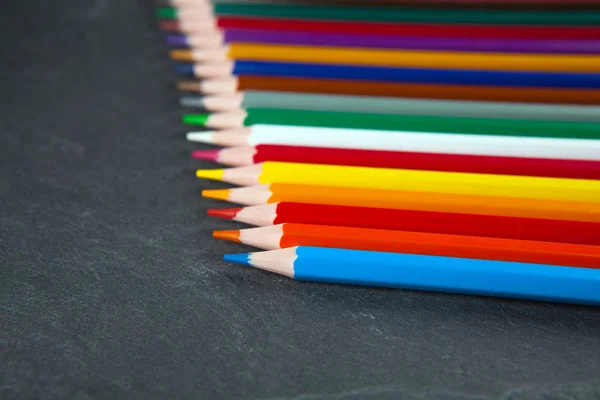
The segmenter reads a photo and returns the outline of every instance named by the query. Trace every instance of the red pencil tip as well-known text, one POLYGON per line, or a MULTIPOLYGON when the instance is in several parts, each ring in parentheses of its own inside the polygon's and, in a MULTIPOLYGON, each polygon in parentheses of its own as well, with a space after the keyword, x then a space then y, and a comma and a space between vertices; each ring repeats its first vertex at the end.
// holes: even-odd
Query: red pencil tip
POLYGON ((236 217, 238 213, 243 209, 241 208, 231 208, 227 209, 209 209, 208 211, 208 215, 214 217, 222 218, 227 219, 232 219, 236 217))
POLYGON ((168 31, 179 31, 179 25, 178 21, 168 20, 162 20, 160 21, 159 22, 159 26, 161 30, 168 31))
POLYGON ((192 156, 194 159, 205 160, 213 162, 217 162, 220 153, 220 149, 213 149, 209 150, 195 151, 192 152, 192 156))

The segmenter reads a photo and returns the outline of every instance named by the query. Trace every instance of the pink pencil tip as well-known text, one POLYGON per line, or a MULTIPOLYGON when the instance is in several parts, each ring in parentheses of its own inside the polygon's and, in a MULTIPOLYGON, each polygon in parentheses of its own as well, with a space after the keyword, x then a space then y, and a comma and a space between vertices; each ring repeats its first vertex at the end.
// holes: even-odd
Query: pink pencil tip
POLYGON ((209 149, 211 150, 192 151, 192 156, 194 159, 205 160, 213 162, 217 162, 220 153, 220 149, 209 149))
POLYGON ((230 208, 228 209, 209 209, 207 212, 209 216, 228 219, 234 219, 237 215, 242 209, 243 208, 230 208))

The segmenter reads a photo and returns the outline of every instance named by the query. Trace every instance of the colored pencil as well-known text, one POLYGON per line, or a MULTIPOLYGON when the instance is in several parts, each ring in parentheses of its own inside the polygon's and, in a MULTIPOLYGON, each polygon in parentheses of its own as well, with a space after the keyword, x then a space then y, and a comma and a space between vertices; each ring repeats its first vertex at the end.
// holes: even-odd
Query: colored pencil
POLYGON ((171 46, 204 49, 216 48, 225 44, 246 43, 256 43, 344 47, 352 47, 382 49, 399 49, 480 52, 551 54, 600 54, 600 40, 559 40, 527 39, 523 40, 488 38, 481 39, 408 36, 343 34, 333 33, 323 33, 299 31, 295 32, 284 32, 273 30, 232 28, 219 31, 188 35, 180 34, 170 34, 165 37, 165 42, 171 46))
POLYGON ((471 6, 479 8, 490 7, 497 7, 524 8, 529 9, 534 6, 536 9, 543 8, 556 8, 564 7, 568 9, 582 8, 596 9, 600 4, 600 0, 430 0, 425 2, 418 0, 306 0, 196 0, 158 0, 154 2, 158 5, 185 6, 206 6, 211 4, 224 3, 245 3, 298 4, 310 5, 319 4, 371 5, 386 6, 411 5, 418 5, 423 7, 456 6, 467 7, 471 6))
POLYGON ((517 136, 551 138, 590 139, 600 139, 600 123, 522 120, 511 120, 494 118, 468 118, 460 117, 399 115, 372 113, 336 112, 330 111, 281 109, 273 108, 252 108, 245 110, 208 114, 185 114, 181 121, 187 124, 205 126, 209 128, 224 129, 239 128, 256 125, 275 125, 317 127, 390 131, 471 134, 497 136, 517 136))
POLYGON ((284 202, 291 202, 376 208, 383 208, 484 215, 549 219, 600 223, 600 202, 582 202, 551 200, 542 201, 535 199, 468 195, 428 192, 363 189, 339 187, 276 183, 255 186, 229 189, 203 190, 201 194, 205 197, 222 200, 238 204, 251 206, 284 202))
POLYGON ((370 113, 400 115, 424 115, 475 118, 492 118, 529 120, 600 122, 600 107, 584 106, 537 104, 528 104, 501 102, 419 99, 415 98, 397 98, 349 95, 335 95, 252 90, 229 95, 185 96, 180 99, 180 104, 185 107, 201 108, 210 111, 233 111, 252 108, 268 108, 363 113, 370 113))
POLYGON ((582 245, 563 243, 453 235, 431 233, 372 229, 288 223, 270 226, 238 230, 214 231, 213 238, 231 241, 267 250, 271 250, 299 246, 307 246, 402 253, 518 262, 592 268, 600 268, 600 246, 582 245))
POLYGON ((159 25, 164 31, 194 33, 201 33, 212 32, 216 29, 238 28, 272 30, 283 32, 297 31, 322 33, 387 35, 399 35, 429 37, 452 37, 476 39, 495 38, 523 40, 530 39, 587 40, 597 40, 600 36, 600 28, 593 26, 557 26, 547 25, 543 26, 523 25, 485 25, 471 24, 465 25, 430 23, 389 23, 358 21, 323 21, 287 18, 220 16, 215 19, 208 20, 166 20, 160 21, 159 25))
POLYGON ((366 80, 384 82, 426 83, 499 86, 563 88, 596 89, 600 88, 600 73, 519 72, 509 71, 493 71, 458 69, 454 70, 442 69, 426 69, 391 67, 381 67, 281 62, 269 61, 252 61, 238 60, 234 62, 226 62, 211 64, 179 64, 175 66, 175 72, 183 76, 203 78, 222 78, 234 75, 258 75, 328 79, 366 80))
POLYGON ((474 156, 449 154, 421 153, 348 149, 339 149, 297 146, 259 145, 253 147, 249 146, 195 151, 191 153, 193 158, 210 161, 231 166, 246 166, 267 161, 294 162, 298 163, 340 165, 423 170, 493 174, 585 179, 600 179, 600 161, 563 160, 508 157, 474 156))
POLYGON ((483 215, 396 209, 373 208, 299 203, 276 203, 264 205, 225 209, 208 209, 208 216, 223 218, 256 226, 269 226, 284 223, 294 223, 390 230, 396 230, 485 237, 595 245, 600 244, 600 224, 587 222, 483 215))
POLYGON ((186 11, 194 11, 209 18, 213 15, 233 15, 240 16, 321 20, 363 21, 388 22, 467 24, 548 25, 573 25, 577 26, 588 25, 592 26, 600 24, 600 12, 590 10, 582 11, 563 11, 559 13, 551 11, 542 10, 528 11, 515 10, 435 9, 356 7, 278 4, 226 4, 221 3, 213 5, 212 10, 208 8, 191 8, 183 10, 171 7, 157 7, 156 16, 161 19, 171 19, 184 18, 194 15, 186 11))
POLYGON ((222 146, 250 146, 265 144, 355 149, 435 153, 536 158, 569 159, 596 161, 600 159, 600 141, 589 139, 566 139, 507 136, 477 135, 450 133, 435 133, 403 131, 387 131, 333 128, 272 125, 256 125, 247 128, 218 131, 191 132, 187 134, 187 140, 222 146))
POLYGON ((600 90, 589 89, 531 88, 507 87, 484 85, 423 84, 332 79, 327 79, 249 75, 243 76, 199 81, 181 81, 177 83, 178 89, 183 91, 198 92, 209 94, 233 94, 239 90, 265 90, 304 93, 350 95, 362 95, 392 97, 407 97, 416 98, 485 101, 528 102, 550 104, 584 104, 595 105, 600 104, 600 90))
POLYGON ((199 178, 218 180, 244 186, 269 183, 286 183, 324 185, 376 189, 410 190, 417 191, 495 196, 581 201, 598 201, 600 197, 600 181, 541 177, 533 177, 430 171, 329 165, 272 162, 265 162, 250 166, 225 169, 197 170, 195 175, 199 178))
POLYGON ((369 286, 498 297, 595 305, 600 305, 600 271, 595 269, 552 266, 547 265, 444 257, 341 249, 334 249, 299 246, 285 249, 246 254, 228 254, 223 257, 225 261, 255 267, 303 281, 369 286))
POLYGON ((298 45, 289 45, 258 43, 234 43, 219 49, 181 49, 171 50, 170 55, 173 60, 188 62, 220 62, 228 60, 261 61, 271 61, 297 63, 355 65, 409 68, 471 69, 497 71, 554 72, 596 73, 600 71, 600 56, 586 55, 504 53, 458 52, 362 48, 298 45))

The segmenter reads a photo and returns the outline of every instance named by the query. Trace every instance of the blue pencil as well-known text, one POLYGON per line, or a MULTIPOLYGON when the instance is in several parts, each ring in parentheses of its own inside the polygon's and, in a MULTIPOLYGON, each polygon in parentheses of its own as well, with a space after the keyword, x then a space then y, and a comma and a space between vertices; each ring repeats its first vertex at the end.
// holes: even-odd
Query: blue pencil
POLYGON ((224 260, 257 268, 288 276, 296 280, 441 292, 591 305, 600 305, 600 270, 535 264, 419 255, 299 246, 285 249, 245 254, 229 254, 224 256, 224 260))
MULTIPOLYGON (((569 88, 591 89, 600 87, 600 74, 588 73, 511 72, 507 71, 493 71, 407 68, 379 67, 344 65, 314 64, 238 60, 234 62, 232 75, 262 75, 284 77, 297 77, 331 79, 366 80, 373 81, 448 84, 526 87, 569 88)), ((175 67, 176 73, 186 76, 196 77, 195 64, 180 64, 175 67)))

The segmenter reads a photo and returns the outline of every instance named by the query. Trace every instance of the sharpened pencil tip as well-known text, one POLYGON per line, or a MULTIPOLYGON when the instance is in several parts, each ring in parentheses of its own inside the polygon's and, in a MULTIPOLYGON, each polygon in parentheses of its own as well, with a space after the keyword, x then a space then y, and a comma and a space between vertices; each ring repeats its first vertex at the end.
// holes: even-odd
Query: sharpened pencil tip
POLYGON ((228 189, 216 189, 214 190, 203 190, 202 192, 202 196, 208 198, 216 199, 221 200, 226 200, 229 198, 230 190, 228 189))
POLYGON ((163 6, 161 7, 157 7, 155 10, 155 14, 157 18, 162 19, 176 19, 178 15, 177 9, 172 7, 169 7, 163 6))
POLYGON ((205 126, 211 114, 207 113, 205 114, 187 114, 182 117, 182 122, 187 124, 205 126))
POLYGON ((179 64, 175 66, 175 73, 179 75, 187 76, 192 77, 195 75, 194 69, 194 65, 192 64, 179 64))
POLYGON ((187 36, 182 34, 169 34, 165 36, 165 43, 171 46, 186 46, 188 45, 187 40, 187 36))
POLYGON ((249 254, 226 254, 223 256, 223 260, 225 261, 248 266, 251 266, 249 256, 249 254))
POLYGON ((163 20, 159 21, 159 28, 164 31, 179 31, 179 25, 178 21, 172 20, 163 20))
POLYGON ((237 215, 242 209, 243 208, 229 208, 227 209, 209 209, 207 212, 209 216, 227 219, 234 219, 237 215))
POLYGON ((178 49, 174 50, 169 51, 169 57, 174 60, 181 61, 190 62, 194 61, 191 51, 186 49, 178 49))
POLYGON ((204 150, 198 151, 200 150, 194 151, 192 153, 192 158, 201 160, 205 160, 213 162, 217 161, 221 150, 219 149, 212 149, 210 150, 204 150))
POLYGON ((196 177, 198 178, 214 180, 222 181, 225 170, 221 169, 211 169, 209 170, 197 170, 196 173, 196 177))
POLYGON ((186 139, 189 141, 199 142, 201 143, 214 144, 213 135, 214 131, 207 131, 203 132, 190 132, 186 134, 186 139))
POLYGON ((214 231, 213 234, 213 238, 221 240, 224 240, 237 243, 241 243, 240 238, 240 231, 238 230, 223 230, 221 231, 214 231))

